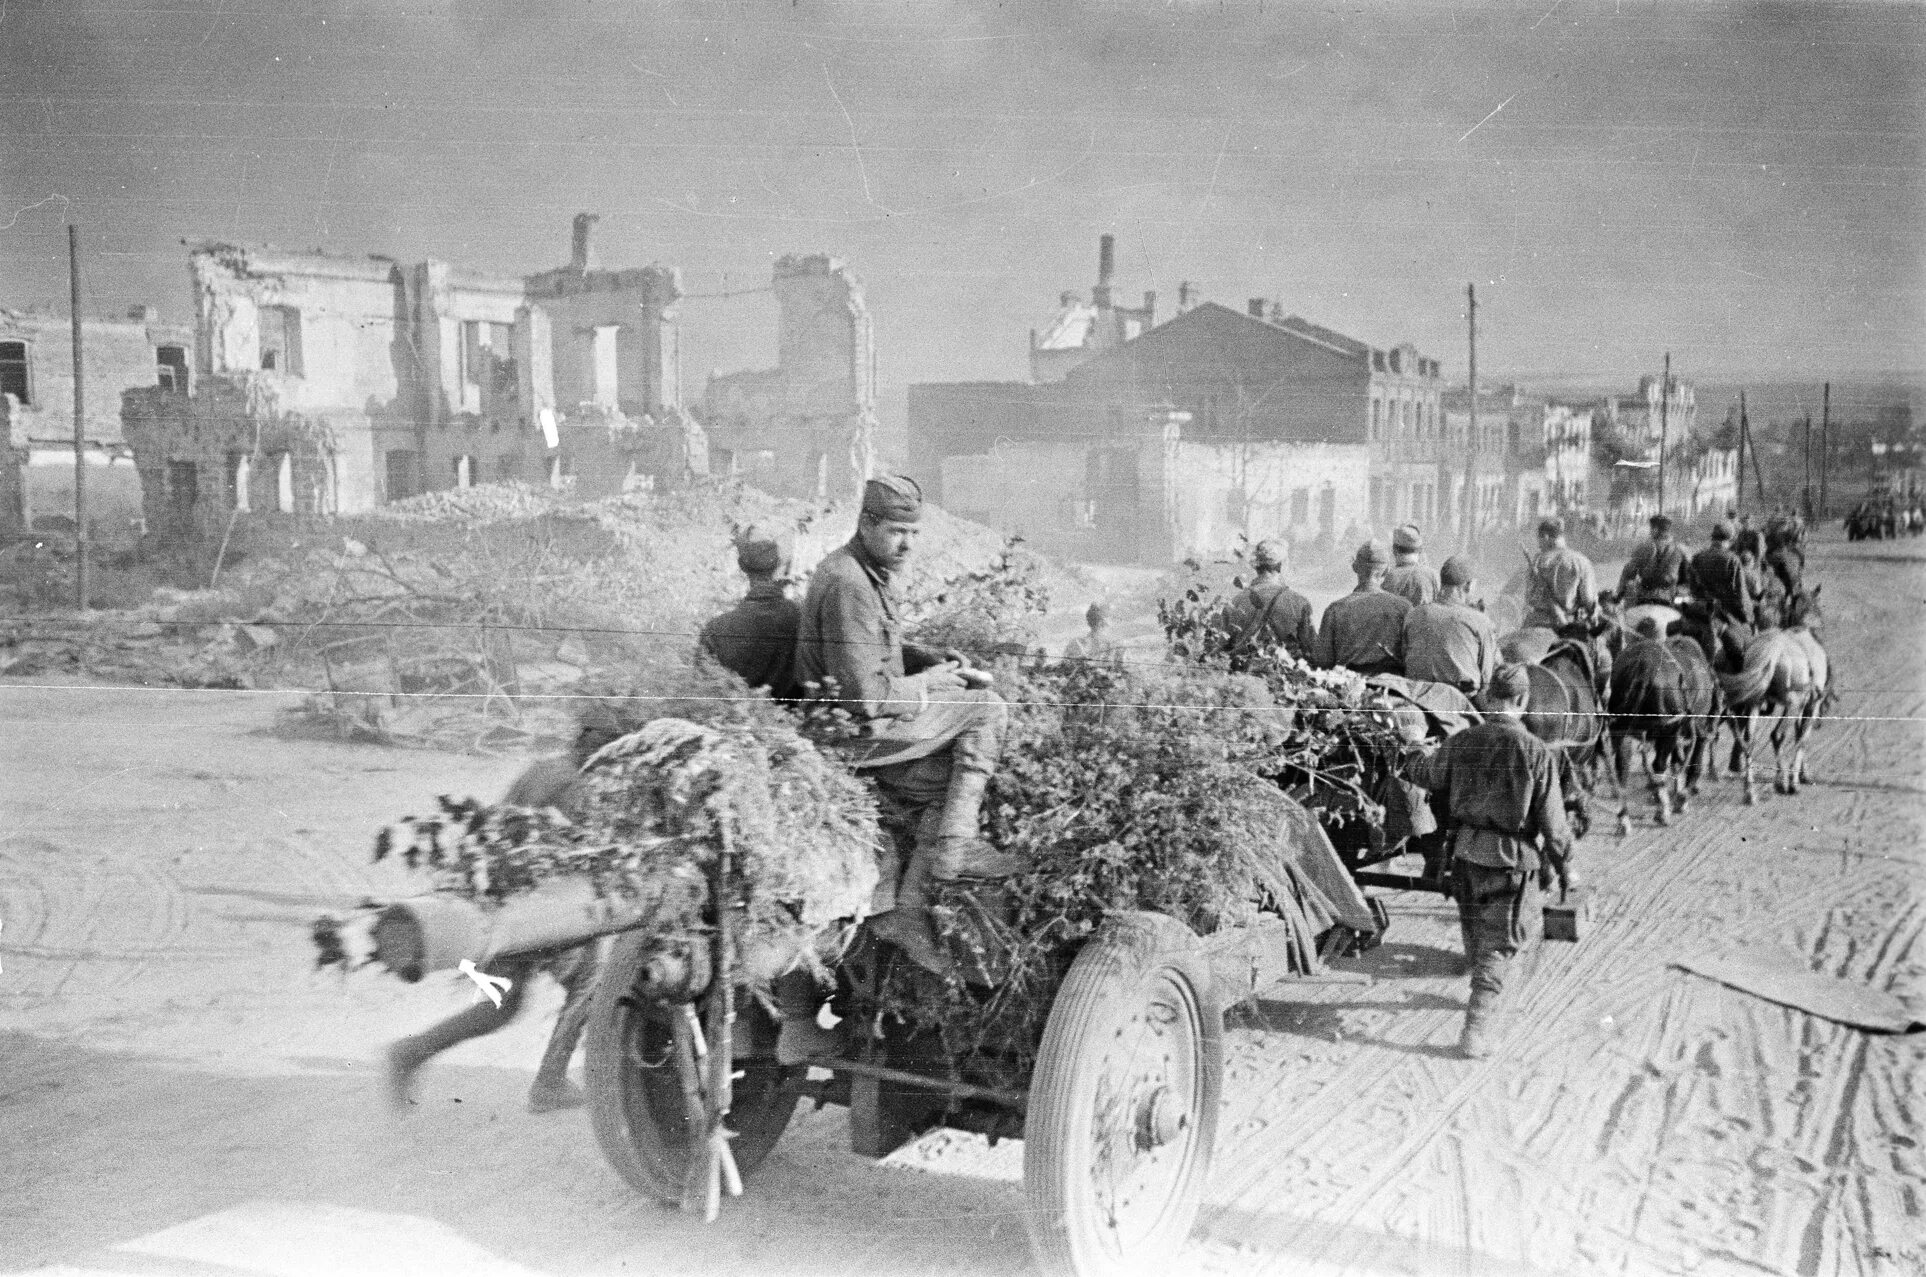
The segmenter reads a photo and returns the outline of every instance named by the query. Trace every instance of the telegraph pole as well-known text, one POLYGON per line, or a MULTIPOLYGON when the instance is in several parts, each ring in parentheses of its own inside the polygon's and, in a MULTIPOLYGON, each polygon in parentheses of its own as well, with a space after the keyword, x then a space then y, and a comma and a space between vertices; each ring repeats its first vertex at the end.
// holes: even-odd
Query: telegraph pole
POLYGON ((76 608, 83 613, 87 610, 89 598, 87 516, 85 489, 85 437, 81 291, 77 230, 75 224, 69 224, 70 274, 70 295, 73 377, 74 501, 76 532, 76 608))
POLYGON ((1472 545, 1472 508, 1473 449, 1478 433, 1478 391, 1476 349, 1476 314, 1475 285, 1467 283, 1468 313, 1468 363, 1470 394, 1470 409, 1468 435, 1464 457, 1465 470, 1464 491, 1461 503, 1461 547, 1469 551, 1472 545))
POLYGON ((1658 506, 1658 514, 1666 513, 1666 477, 1669 392, 1671 379, 1670 372, 1670 352, 1666 351, 1664 362, 1664 371, 1661 386, 1661 417, 1658 506))
POLYGON ((1830 383, 1826 382, 1824 386, 1820 440, 1819 479, 1819 518, 1822 522, 1829 517, 1828 485, 1828 465, 1830 446, 1829 413, 1830 383))
POLYGON ((1747 445, 1747 424, 1745 392, 1741 391, 1737 468, 1737 484, 1735 508, 1744 512, 1744 482, 1747 445))
POLYGON ((1809 517, 1813 509, 1812 458, 1812 447, 1813 429, 1810 414, 1806 413, 1804 420, 1803 459, 1804 469, 1804 484, 1801 496, 1801 513, 1809 517))

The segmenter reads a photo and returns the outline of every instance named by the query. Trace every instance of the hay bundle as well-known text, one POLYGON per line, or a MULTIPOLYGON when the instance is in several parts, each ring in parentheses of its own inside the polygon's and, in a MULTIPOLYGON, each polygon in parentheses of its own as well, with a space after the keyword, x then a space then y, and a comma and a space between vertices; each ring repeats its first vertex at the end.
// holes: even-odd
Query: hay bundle
POLYGON ((705 931, 714 865, 725 836, 734 845, 741 917, 736 927, 739 969, 759 984, 800 963, 814 964, 817 945, 837 921, 863 917, 878 879, 883 844, 869 790, 803 738, 783 714, 754 705, 705 725, 675 717, 656 717, 591 753, 567 795, 566 810, 442 802, 442 819, 415 822, 405 858, 434 872, 437 889, 480 902, 502 904, 558 878, 587 878, 599 896, 618 900, 647 918, 643 928, 660 937, 705 931))

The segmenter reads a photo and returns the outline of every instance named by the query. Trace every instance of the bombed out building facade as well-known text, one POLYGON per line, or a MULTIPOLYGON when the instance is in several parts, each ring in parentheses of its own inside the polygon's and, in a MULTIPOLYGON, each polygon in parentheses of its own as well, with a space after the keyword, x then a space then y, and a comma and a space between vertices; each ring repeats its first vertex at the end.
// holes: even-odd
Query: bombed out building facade
POLYGON ((506 480, 568 488, 585 497, 673 488, 712 471, 742 472, 744 455, 817 460, 813 487, 832 496, 850 493, 867 476, 873 425, 873 339, 854 277, 828 258, 782 259, 775 290, 783 302, 781 363, 773 371, 712 380, 709 393, 726 446, 714 468, 704 406, 685 404, 680 367, 680 271, 665 265, 603 270, 594 259, 592 214, 576 216, 568 264, 525 277, 493 274, 439 261, 416 262, 206 243, 190 244, 189 267, 195 310, 191 393, 147 386, 122 395, 121 426, 139 469, 148 527, 164 534, 202 534, 248 514, 353 514, 422 493, 506 480), (832 285, 828 299, 794 318, 839 317, 826 340, 793 332, 784 272, 832 285))

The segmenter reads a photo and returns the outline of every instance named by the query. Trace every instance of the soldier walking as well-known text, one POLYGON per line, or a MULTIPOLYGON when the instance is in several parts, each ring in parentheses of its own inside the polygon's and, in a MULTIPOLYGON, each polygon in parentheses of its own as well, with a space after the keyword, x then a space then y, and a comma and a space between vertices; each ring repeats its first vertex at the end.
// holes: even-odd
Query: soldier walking
POLYGON ((1468 1008, 1459 1046, 1466 1059, 1486 1057, 1502 1008, 1504 988, 1513 958, 1536 934, 1541 889, 1568 884, 1572 839, 1565 817, 1557 761, 1548 747, 1527 732, 1523 718, 1531 687, 1525 666, 1509 664, 1498 667, 1486 694, 1486 721, 1451 737, 1414 768, 1409 779, 1431 791, 1435 806, 1445 812, 1451 844, 1451 872, 1471 981, 1468 1008))

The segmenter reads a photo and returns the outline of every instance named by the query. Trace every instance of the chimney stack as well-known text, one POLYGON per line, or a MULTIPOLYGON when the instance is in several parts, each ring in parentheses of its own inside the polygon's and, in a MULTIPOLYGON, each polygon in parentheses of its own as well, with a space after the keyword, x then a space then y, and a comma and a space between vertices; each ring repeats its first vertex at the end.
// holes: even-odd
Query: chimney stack
POLYGON ((1104 233, 1100 238, 1098 281, 1093 291, 1093 304, 1100 309, 1109 309, 1113 306, 1111 288, 1114 271, 1114 235, 1104 233))
POLYGON ((1266 299, 1259 297, 1253 297, 1248 300, 1247 311, 1250 316, 1261 320, 1265 318, 1266 308, 1266 299))
POLYGON ((1146 290, 1143 296, 1143 314, 1144 324, 1146 329, 1155 325, 1155 316, 1157 293, 1153 290, 1146 290))
POLYGON ((591 251, 590 235, 593 224, 599 220, 598 215, 582 212, 575 215, 573 222, 571 257, 571 268, 584 273, 593 268, 594 263, 591 251))
POLYGON ((1178 293, 1178 314, 1185 313, 1196 304, 1196 290, 1191 281, 1186 280, 1180 282, 1178 293))

